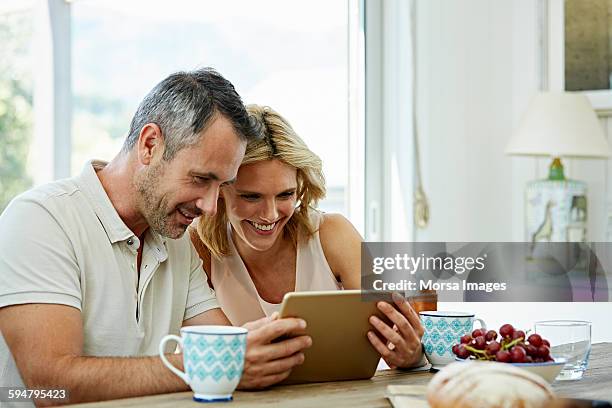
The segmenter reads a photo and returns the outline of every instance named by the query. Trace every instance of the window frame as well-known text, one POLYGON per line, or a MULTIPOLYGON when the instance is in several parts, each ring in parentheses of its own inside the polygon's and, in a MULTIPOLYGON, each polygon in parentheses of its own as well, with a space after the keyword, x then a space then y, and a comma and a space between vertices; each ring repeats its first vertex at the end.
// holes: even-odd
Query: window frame
POLYGON ((414 104, 412 80, 416 54, 412 49, 412 26, 415 22, 416 0, 389 0, 382 2, 365 0, 362 4, 365 30, 365 178, 365 240, 370 241, 414 241, 416 232, 414 227, 413 200, 415 177, 413 108, 414 104))

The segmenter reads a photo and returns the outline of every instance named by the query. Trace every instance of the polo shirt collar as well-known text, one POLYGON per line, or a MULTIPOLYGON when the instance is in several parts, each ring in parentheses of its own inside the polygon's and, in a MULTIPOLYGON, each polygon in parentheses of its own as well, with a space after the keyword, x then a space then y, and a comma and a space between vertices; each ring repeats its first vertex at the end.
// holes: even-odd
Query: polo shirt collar
MULTIPOLYGON (((111 243, 124 241, 130 238, 135 238, 134 233, 128 228, 120 217, 103 187, 95 171, 105 167, 109 163, 98 160, 93 160, 86 163, 81 173, 76 179, 77 184, 87 197, 89 202, 101 223, 111 243)), ((155 251, 155 255, 161 263, 168 257, 165 245, 166 238, 148 229, 147 235, 150 236, 159 250, 155 251)))

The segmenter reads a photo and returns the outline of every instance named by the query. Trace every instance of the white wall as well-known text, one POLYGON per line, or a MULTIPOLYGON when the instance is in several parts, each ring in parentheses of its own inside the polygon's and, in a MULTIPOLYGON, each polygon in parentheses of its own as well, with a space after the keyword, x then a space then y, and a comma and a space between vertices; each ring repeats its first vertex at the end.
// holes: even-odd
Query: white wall
MULTIPOLYGON (((527 181, 545 176, 547 169, 547 159, 508 158, 503 151, 531 97, 541 87, 542 73, 540 38, 540 2, 536 0, 418 0, 418 100, 424 185, 430 201, 430 226, 424 230, 417 230, 415 238, 420 241, 524 241, 524 189, 527 181)), ((440 305, 440 307, 470 308, 494 326, 509 322, 529 329, 535 320, 557 318, 578 318, 594 321, 594 339, 612 341, 612 304, 484 304, 472 303, 463 305, 440 305)), ((606 201, 612 176, 605 161, 574 160, 567 163, 567 172, 570 177, 586 181, 589 186, 589 240, 605 241, 606 219, 606 201)), ((612 130, 612 122, 605 127, 612 130)))
POLYGON ((504 155, 503 151, 524 106, 538 86, 538 62, 536 58, 537 34, 534 0, 470 0, 466 1, 420 0, 418 4, 418 102, 421 127, 420 138, 422 147, 424 184, 431 204, 431 223, 427 229, 417 231, 417 239, 425 241, 507 241, 511 239, 523 215, 512 210, 522 207, 522 196, 514 203, 513 174, 515 167, 534 169, 528 158, 515 164, 514 160, 504 155))

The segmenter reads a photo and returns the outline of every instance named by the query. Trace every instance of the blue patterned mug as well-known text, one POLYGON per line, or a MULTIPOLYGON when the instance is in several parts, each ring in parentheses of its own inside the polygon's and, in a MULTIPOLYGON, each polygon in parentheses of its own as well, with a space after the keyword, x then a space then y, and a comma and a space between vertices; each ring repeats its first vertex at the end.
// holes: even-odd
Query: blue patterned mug
POLYGON ((225 326, 187 326, 180 329, 181 337, 174 335, 167 335, 160 342, 159 351, 162 362, 174 373, 182 379, 190 386, 194 393, 194 400, 201 402, 228 401, 232 399, 232 394, 239 382, 243 371, 246 348, 247 329, 239 327, 225 326), (178 342, 183 352, 184 373, 172 365, 165 356, 167 342, 173 340, 178 342))
POLYGON ((464 312, 434 311, 422 311, 420 314, 421 322, 424 328, 424 334, 422 338, 423 347, 427 358, 434 367, 443 366, 455 361, 455 357, 452 351, 452 346, 460 342, 461 336, 472 332, 474 321, 479 321, 481 328, 486 328, 484 321, 475 317, 474 313, 464 312))

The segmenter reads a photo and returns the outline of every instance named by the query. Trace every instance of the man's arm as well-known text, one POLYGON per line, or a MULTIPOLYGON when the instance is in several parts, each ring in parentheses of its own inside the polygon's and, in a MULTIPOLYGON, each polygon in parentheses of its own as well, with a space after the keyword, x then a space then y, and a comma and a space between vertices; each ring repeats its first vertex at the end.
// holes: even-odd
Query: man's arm
MULTIPOLYGON (((79 310, 69 306, 53 304, 26 304, 0 308, 0 329, 14 357, 27 388, 54 389, 66 389, 69 400, 55 402, 70 403, 106 400, 189 390, 188 386, 163 365, 159 357, 82 357, 83 335, 81 314, 79 310)), ((240 384, 240 388, 263 388, 286 378, 293 367, 303 361, 302 350, 311 344, 310 337, 300 336, 277 343, 270 343, 277 337, 300 330, 304 324, 303 320, 266 318, 245 325, 250 329, 247 341, 247 353, 245 357, 245 370, 240 384)), ((186 321, 183 325, 207 324, 228 325, 229 321, 220 309, 212 309, 186 321)), ((182 354, 167 354, 171 363, 182 369, 182 354)), ((38 400, 37 405, 53 404, 54 400, 38 400)))
MULTIPOLYGON (((7 307, 0 309, 0 330, 13 354, 27 388, 56 389, 66 389, 70 403, 132 397, 141 395, 174 392, 188 389, 187 385, 167 369, 158 357, 125 358, 121 357, 82 357, 83 343, 83 335, 81 314, 79 310, 69 306, 50 304, 27 304, 7 307)), ((181 355, 169 355, 170 361, 182 368, 181 355)), ((36 403, 42 405, 53 404, 52 400, 41 400, 36 403)))

